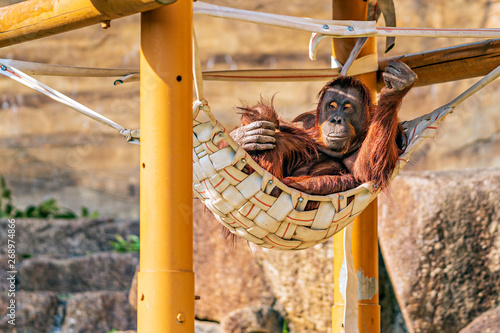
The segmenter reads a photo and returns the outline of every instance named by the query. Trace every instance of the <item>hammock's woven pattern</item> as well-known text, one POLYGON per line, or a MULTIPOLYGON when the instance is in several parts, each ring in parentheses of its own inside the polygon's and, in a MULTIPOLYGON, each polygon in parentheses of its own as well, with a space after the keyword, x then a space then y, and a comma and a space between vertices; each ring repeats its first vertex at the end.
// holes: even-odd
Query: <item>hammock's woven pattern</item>
MULTIPOLYGON (((231 138, 224 127, 216 121, 206 103, 195 102, 194 109, 193 136, 193 150, 194 192, 214 214, 218 221, 234 233, 263 247, 284 250, 295 250, 304 249, 325 241, 354 220, 379 193, 373 183, 366 183, 347 191, 324 196, 310 195, 288 187, 280 182, 251 159, 243 148, 239 147, 231 138), (303 211, 309 201, 319 202, 318 209, 303 211), (283 191, 278 198, 269 195, 276 185, 283 191), (202 122, 198 121, 201 109, 208 117, 210 121, 202 122), (247 164, 256 171, 249 175, 242 171, 247 164), (224 139, 230 145, 219 150, 218 144, 224 139)), ((408 148, 401 158, 393 176, 406 164, 412 151, 419 145, 424 138, 433 137, 438 124, 453 108, 440 108, 430 114, 404 124, 409 137, 408 148)))

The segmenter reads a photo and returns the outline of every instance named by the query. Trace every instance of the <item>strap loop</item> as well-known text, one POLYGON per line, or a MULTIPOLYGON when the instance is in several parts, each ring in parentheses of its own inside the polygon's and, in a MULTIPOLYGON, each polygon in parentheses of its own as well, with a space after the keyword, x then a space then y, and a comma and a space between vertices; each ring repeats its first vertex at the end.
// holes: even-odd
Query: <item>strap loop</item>
POLYGON ((118 124, 106 117, 83 105, 63 94, 36 80, 30 76, 20 71, 13 67, 0 63, 0 73, 21 83, 67 106, 88 117, 114 129, 124 135, 128 142, 135 144, 140 144, 139 136, 139 130, 133 130, 127 129, 118 124))

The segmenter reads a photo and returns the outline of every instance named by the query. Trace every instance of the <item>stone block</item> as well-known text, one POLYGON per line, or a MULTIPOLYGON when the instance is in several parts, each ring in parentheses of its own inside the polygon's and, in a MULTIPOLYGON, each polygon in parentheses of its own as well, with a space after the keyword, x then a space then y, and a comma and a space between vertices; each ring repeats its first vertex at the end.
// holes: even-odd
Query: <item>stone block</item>
POLYGON ((78 257, 63 259, 55 259, 46 257, 27 259, 23 262, 19 270, 18 276, 19 280, 19 289, 28 291, 53 291, 59 293, 64 293, 105 290, 110 291, 125 291, 129 289, 137 265, 139 260, 137 253, 122 253, 102 252, 83 257, 78 257))
POLYGON ((500 325, 500 307, 496 307, 496 308, 488 311, 482 314, 471 322, 470 324, 460 331, 460 333, 494 333, 499 331, 500 325))
POLYGON ((120 330, 131 330, 136 329, 137 325, 136 320, 136 313, 128 303, 126 292, 117 292, 102 291, 98 292, 89 292, 73 294, 66 300, 66 309, 64 321, 62 328, 62 333, 93 332, 107 332, 113 329, 120 330))
MULTIPOLYGON (((139 235, 139 221, 120 221, 99 219, 95 220, 87 219, 65 220, 21 219, 16 219, 16 252, 19 257, 26 256, 51 255, 49 256, 61 258, 69 256, 78 256, 85 255, 96 252, 112 250, 111 241, 115 240, 115 235, 119 234, 125 238, 129 235, 139 235)), ((0 220, 0 244, 7 244, 7 220, 0 220)), ((6 248, 2 246, 0 249, 0 254, 6 254, 6 248)))
POLYGON ((333 241, 331 240, 303 251, 287 252, 265 249, 252 244, 252 248, 257 261, 264 271, 266 280, 270 283, 272 291, 276 296, 282 307, 282 314, 288 318, 293 332, 323 333, 331 329, 331 308, 333 304, 333 241))
POLYGON ((246 240, 239 239, 234 244, 231 239, 225 240, 222 235, 222 228, 220 224, 198 199, 194 200, 194 270, 196 278, 195 286, 196 294, 202 298, 196 301, 196 317, 200 319, 220 322, 227 314, 236 309, 251 306, 270 306, 275 303, 276 299, 262 270, 255 260, 246 240))
POLYGON ((259 308, 255 307, 246 308, 235 310, 226 316, 221 323, 221 330, 225 333, 250 333, 255 332, 278 333, 283 332, 283 327, 284 321, 279 312, 269 307, 259 308))
POLYGON ((458 332, 480 314, 500 304, 500 235, 499 231, 500 213, 498 204, 500 200, 500 169, 469 169, 460 171, 409 173, 403 173, 392 183, 390 199, 381 195, 380 206, 379 238, 385 261, 404 317, 410 332, 458 332))
POLYGON ((19 291, 15 295, 16 306, 15 315, 15 326, 8 324, 12 317, 7 316, 10 310, 6 307, 10 304, 10 297, 5 293, 0 293, 0 332, 8 332, 29 333, 49 332, 54 323, 54 318, 58 308, 58 299, 55 293, 49 292, 39 292, 35 293, 19 291))

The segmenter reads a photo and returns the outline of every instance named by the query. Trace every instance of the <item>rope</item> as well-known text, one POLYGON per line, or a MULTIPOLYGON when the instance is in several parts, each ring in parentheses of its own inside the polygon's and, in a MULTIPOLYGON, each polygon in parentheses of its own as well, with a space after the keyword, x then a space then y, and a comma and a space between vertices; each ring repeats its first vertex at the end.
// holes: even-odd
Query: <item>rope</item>
POLYGON ((61 93, 38 81, 28 75, 13 67, 0 63, 0 73, 37 91, 67 106, 88 117, 114 129, 124 136, 129 143, 140 144, 140 130, 132 130, 125 128, 120 125, 96 112, 61 93))

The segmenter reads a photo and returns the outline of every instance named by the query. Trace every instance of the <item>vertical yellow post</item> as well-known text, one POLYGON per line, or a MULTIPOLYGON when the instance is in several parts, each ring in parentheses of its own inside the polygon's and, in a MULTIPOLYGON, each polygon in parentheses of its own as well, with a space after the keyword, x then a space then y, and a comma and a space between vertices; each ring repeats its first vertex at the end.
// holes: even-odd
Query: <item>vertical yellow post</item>
POLYGON ((192 0, 179 0, 175 3, 141 14, 141 56, 140 60, 141 80, 140 94, 141 98, 141 109, 140 214, 141 218, 140 229, 141 246, 140 253, 140 268, 138 283, 138 333, 194 333, 194 294, 192 204, 192 111, 192 50, 192 0))
MULTIPOLYGON (((376 291, 371 299, 363 299, 362 295, 358 295, 358 327, 360 333, 380 333, 380 312, 378 286, 378 247, 377 224, 377 201, 375 199, 353 223, 352 247, 355 270, 360 281, 358 281, 358 291, 360 283, 375 283, 376 291)), ((334 333, 346 331, 343 320, 345 301, 340 291, 340 273, 344 257, 343 243, 344 244, 343 232, 334 235, 334 306, 332 310, 332 332, 334 333)), ((333 19, 344 20, 366 20, 367 12, 367 2, 360 0, 333 0, 333 19)), ((337 39, 334 43, 334 55, 340 62, 345 63, 357 39, 337 39)), ((374 101, 376 96, 376 72, 359 76, 371 91, 374 101)), ((359 57, 376 52, 376 43, 375 38, 370 38, 360 53, 359 57)))

